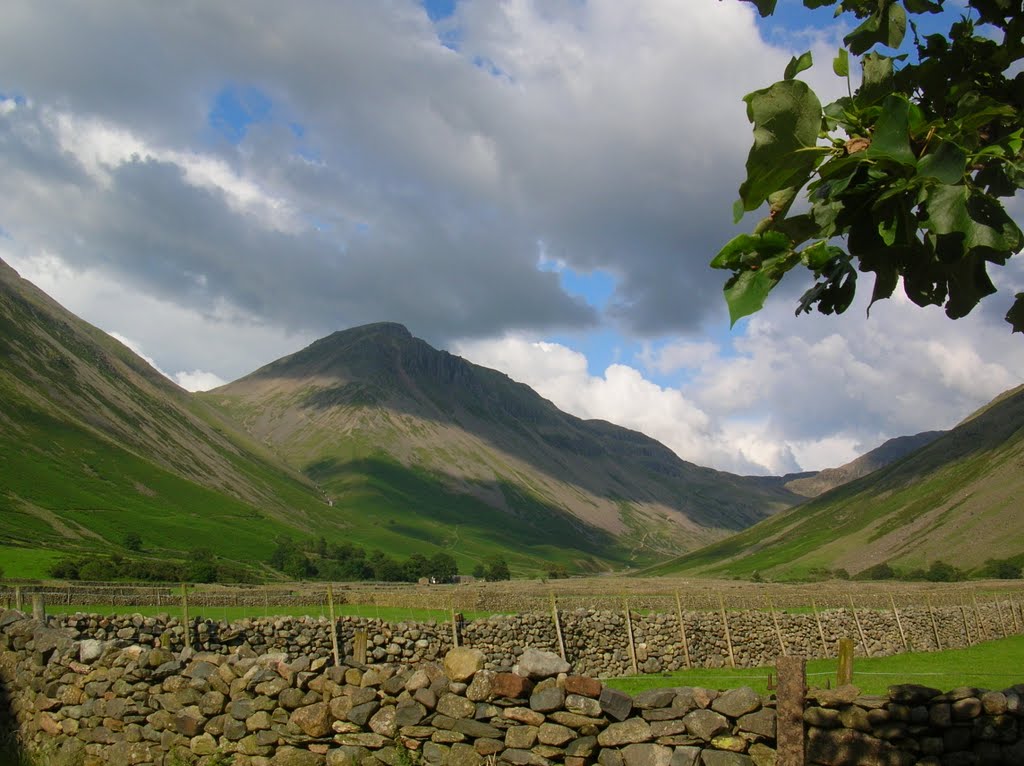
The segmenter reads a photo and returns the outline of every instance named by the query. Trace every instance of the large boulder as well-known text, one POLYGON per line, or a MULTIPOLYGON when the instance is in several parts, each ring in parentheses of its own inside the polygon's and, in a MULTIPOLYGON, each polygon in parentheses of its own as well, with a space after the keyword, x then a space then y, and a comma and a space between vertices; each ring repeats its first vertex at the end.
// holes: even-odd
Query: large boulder
POLYGON ((451 681, 463 682, 472 678, 474 674, 484 667, 486 657, 481 650, 467 647, 457 647, 449 650, 444 659, 444 667, 446 674, 451 681))
POLYGON ((533 679, 543 679, 570 672, 571 668, 570 664, 554 653, 527 647, 521 656, 518 664, 513 670, 516 674, 533 679))

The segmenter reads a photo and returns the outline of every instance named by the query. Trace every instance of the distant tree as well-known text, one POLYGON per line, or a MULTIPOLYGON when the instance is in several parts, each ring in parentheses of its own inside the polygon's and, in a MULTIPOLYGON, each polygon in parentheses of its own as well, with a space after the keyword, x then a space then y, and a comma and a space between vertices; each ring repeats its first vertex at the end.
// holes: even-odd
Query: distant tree
POLYGON ((488 560, 485 577, 489 581, 503 581, 512 579, 510 573, 506 560, 500 556, 492 556, 488 560))
POLYGON ((838 568, 832 573, 836 579, 846 580, 850 580, 850 575, 848 571, 844 568, 838 568))
POLYGON ((403 563, 404 580, 411 582, 415 582, 421 578, 428 577, 430 572, 430 562, 424 554, 420 553, 414 553, 403 563))
POLYGON ((98 557, 93 557, 85 561, 78 569, 79 580, 88 581, 108 581, 116 578, 116 574, 109 559, 105 559, 98 557))
POLYGON ((483 563, 477 563, 474 567, 471 573, 473 577, 478 579, 482 579, 486 578, 486 569, 483 563))
POLYGON ((928 581, 937 582, 952 582, 965 580, 966 576, 964 572, 950 564, 941 560, 936 560, 930 566, 926 573, 925 577, 928 581))
POLYGON ((1022 567, 1008 559, 988 559, 978 573, 979 577, 990 579, 1022 579, 1022 567))
POLYGON ((566 567, 561 564, 550 566, 547 572, 548 579, 564 579, 569 577, 569 573, 566 567))
POLYGON ((129 550, 134 552, 138 552, 142 550, 142 539, 136 532, 129 532, 124 536, 123 543, 124 547, 129 550))
POLYGON ((429 568, 429 576, 434 577, 438 583, 449 583, 453 581, 458 574, 457 563, 452 555, 444 552, 439 552, 430 557, 429 568))

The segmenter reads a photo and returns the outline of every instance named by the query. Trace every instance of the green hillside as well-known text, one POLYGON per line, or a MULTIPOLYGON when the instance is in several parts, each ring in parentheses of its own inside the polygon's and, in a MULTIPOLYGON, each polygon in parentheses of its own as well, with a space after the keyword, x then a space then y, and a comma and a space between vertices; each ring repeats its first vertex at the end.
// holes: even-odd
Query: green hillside
POLYGON ((1024 560, 1024 385, 1006 393, 927 446, 871 474, 836 489, 729 538, 648 570, 645 574, 696 574, 748 577, 756 572, 771 579, 801 578, 814 568, 845 569, 853 574, 883 561, 903 571, 926 566, 939 559, 965 569, 976 568, 990 558, 1024 560))

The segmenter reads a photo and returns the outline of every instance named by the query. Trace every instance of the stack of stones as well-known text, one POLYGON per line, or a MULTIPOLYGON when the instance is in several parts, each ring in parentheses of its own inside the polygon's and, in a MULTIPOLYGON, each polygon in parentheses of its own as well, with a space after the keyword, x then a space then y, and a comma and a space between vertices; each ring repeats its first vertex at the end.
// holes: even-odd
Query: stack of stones
POLYGON ((573 675, 568 664, 552 653, 527 649, 512 673, 486 670, 482 651, 464 648, 450 650, 441 664, 363 666, 333 666, 324 658, 290 657, 282 653, 258 655, 244 647, 229 655, 187 651, 175 654, 158 646, 119 646, 117 641, 73 640, 68 633, 42 625, 14 611, 0 615, 0 678, 8 693, 8 705, 26 750, 43 755, 54 766, 116 764, 153 766, 180 761, 205 766, 232 757, 233 766, 313 766, 488 763, 635 766, 737 766, 772 763, 775 717, 771 706, 748 688, 719 693, 703 689, 681 688, 645 692, 634 698, 588 677, 573 675))
POLYGON ((882 766, 1011 766, 1024 763, 1024 684, 1001 692, 965 687, 946 693, 930 687, 908 684, 892 686, 885 696, 861 696, 855 686, 845 686, 832 690, 810 690, 804 712, 807 735, 807 762, 832 766, 860 763, 882 766))

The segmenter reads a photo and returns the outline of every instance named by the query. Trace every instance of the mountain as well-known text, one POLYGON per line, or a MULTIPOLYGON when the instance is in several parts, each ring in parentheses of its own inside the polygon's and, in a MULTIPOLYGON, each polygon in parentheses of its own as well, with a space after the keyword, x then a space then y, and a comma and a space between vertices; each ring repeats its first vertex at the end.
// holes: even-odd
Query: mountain
POLYGON ((648 570, 649 574, 673 574, 750 576, 755 572, 772 579, 798 578, 817 568, 844 569, 853 574, 884 561, 898 569, 915 569, 940 559, 964 569, 976 568, 987 560, 1011 558, 1024 562, 1024 516, 1021 512, 1021 500, 1024 496, 1024 385, 1001 395, 956 426, 908 455, 872 473, 827 492, 812 501, 775 516, 729 538, 648 570))
POLYGON ((311 483, 195 397, 172 383, 122 344, 64 309, 0 260, 0 555, 0 559, 33 559, 41 568, 59 552, 122 551, 125 534, 138 534, 149 556, 181 559, 194 547, 211 546, 221 556, 247 564, 267 559, 278 534, 308 535, 321 525, 327 505, 311 483))
POLYGON ((391 547, 412 538, 434 546, 527 551, 540 558, 554 558, 559 549, 574 549, 573 565, 588 569, 648 562, 696 547, 746 527, 802 499, 784 488, 686 463, 656 440, 608 422, 575 418, 507 376, 431 347, 398 324, 380 323, 337 332, 202 397, 293 466, 317 482, 353 527, 353 536, 391 547))
POLYGON ((807 497, 815 497, 844 484, 872 473, 909 454, 927 445, 946 432, 940 431, 929 431, 910 436, 902 436, 888 440, 878 447, 840 467, 827 469, 808 475, 804 474, 787 480, 783 485, 794 493, 807 497))

